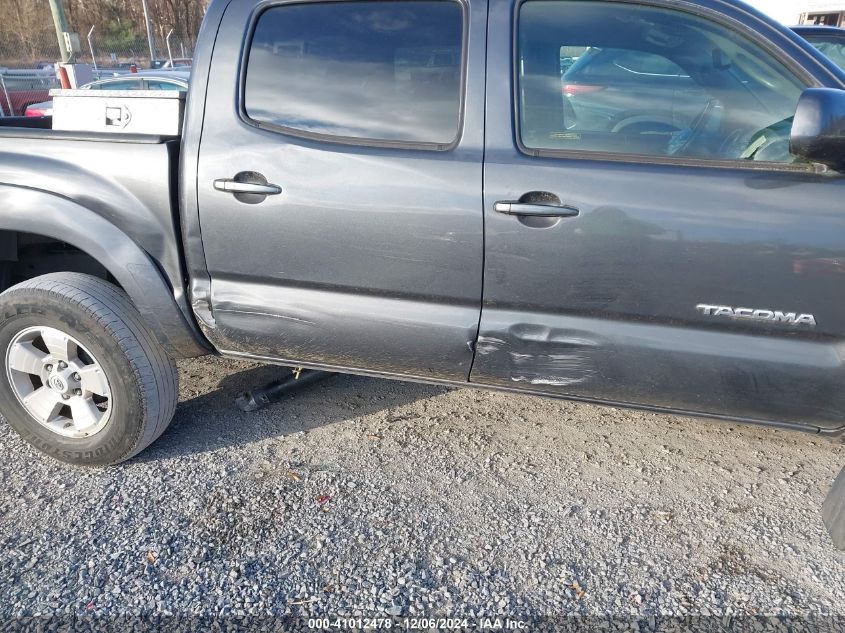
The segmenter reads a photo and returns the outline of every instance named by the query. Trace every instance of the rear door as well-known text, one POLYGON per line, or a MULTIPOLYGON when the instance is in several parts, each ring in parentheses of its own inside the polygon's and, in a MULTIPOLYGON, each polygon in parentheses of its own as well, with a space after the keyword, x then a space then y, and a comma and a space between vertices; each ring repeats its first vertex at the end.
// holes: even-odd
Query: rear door
POLYGON ((831 428, 843 426, 845 330, 845 177, 794 162, 788 151, 791 120, 802 89, 817 82, 755 33, 704 9, 679 9, 676 2, 529 1, 491 4, 485 184, 486 251, 483 313, 472 382, 571 397, 831 428), (591 72, 590 62, 606 64, 591 72))
POLYGON ((234 0, 225 11, 212 62, 198 169, 198 200, 215 327, 209 334, 219 348, 230 354, 449 380, 467 381, 480 310, 483 236, 481 193, 486 6, 485 1, 409 0, 322 2, 261 2, 234 0), (221 42, 248 42, 241 58, 221 42))

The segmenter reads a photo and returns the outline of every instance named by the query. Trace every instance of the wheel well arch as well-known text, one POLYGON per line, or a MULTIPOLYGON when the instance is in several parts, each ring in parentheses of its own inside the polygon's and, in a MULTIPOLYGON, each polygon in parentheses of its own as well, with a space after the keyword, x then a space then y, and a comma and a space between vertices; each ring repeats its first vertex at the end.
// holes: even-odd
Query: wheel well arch
POLYGON ((208 344, 201 337, 195 324, 189 322, 179 308, 173 291, 156 262, 127 235, 105 218, 74 202, 58 195, 27 188, 0 184, 0 249, 0 258, 7 258, 13 247, 16 251, 15 259, 19 258, 22 235, 26 245, 39 244, 39 248, 59 246, 67 252, 51 265, 41 262, 38 266, 55 268, 46 272, 89 272, 113 282, 126 292, 152 331, 174 357, 200 356, 209 352, 208 344), (62 259, 67 264, 89 268, 81 271, 60 267, 62 259))
POLYGON ((62 240, 42 235, 19 231, 1 230, 0 235, 0 293, 14 285, 42 275, 57 272, 77 272, 89 274, 110 282, 121 288, 120 282, 95 258, 88 253, 62 240))

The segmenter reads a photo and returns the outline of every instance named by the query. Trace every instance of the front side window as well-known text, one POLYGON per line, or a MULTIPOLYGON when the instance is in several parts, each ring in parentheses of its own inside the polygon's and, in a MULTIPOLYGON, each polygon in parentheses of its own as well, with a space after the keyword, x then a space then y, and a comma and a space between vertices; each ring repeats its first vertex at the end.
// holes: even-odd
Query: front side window
POLYGON ((457 139, 460 119, 463 36, 463 10, 460 4, 447 0, 396 1, 289 4, 273 7, 261 14, 255 28, 247 65, 244 96, 245 114, 255 122, 294 131, 345 139, 449 145, 457 139))
POLYGON ((688 13, 641 5, 583 0, 528 0, 519 8, 517 53, 519 136, 526 149, 577 151, 720 160, 753 160, 786 163, 796 160, 788 152, 791 122, 804 85, 785 66, 755 44, 726 27, 688 13))

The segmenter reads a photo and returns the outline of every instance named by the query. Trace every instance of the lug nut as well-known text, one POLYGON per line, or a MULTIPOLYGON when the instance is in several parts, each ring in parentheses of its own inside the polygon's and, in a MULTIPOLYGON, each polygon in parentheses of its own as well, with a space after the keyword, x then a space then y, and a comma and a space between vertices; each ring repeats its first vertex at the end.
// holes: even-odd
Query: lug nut
POLYGON ((81 379, 81 377, 79 373, 74 373, 73 372, 72 377, 75 381, 80 381, 81 379))
POLYGON ((66 394, 62 394, 62 396, 61 396, 63 400, 68 400, 70 396, 66 394))
POLYGON ((76 389, 75 388, 74 393, 77 396, 81 396, 82 394, 82 390, 80 389, 76 389))
POLYGON ((53 368, 53 365, 49 364, 47 366, 46 364, 45 370, 48 372, 52 372, 53 368))
POLYGON ((67 368, 67 364, 63 361, 59 361, 58 366, 60 370, 63 370, 67 368))

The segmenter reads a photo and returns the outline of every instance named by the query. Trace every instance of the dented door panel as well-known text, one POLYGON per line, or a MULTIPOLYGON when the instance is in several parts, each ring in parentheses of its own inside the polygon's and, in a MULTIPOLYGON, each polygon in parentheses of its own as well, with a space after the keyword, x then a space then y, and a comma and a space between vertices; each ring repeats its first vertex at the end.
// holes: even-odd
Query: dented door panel
POLYGON ((777 422, 831 429, 842 428, 845 393, 839 386, 845 382, 845 342, 718 331, 690 327, 608 320, 600 318, 497 310, 486 312, 471 381, 478 383, 608 402, 666 408, 766 422, 777 422))
POLYGON ((295 361, 306 361, 319 365, 371 370, 426 378, 465 381, 470 368, 472 348, 478 325, 478 307, 471 302, 460 305, 399 297, 385 297, 328 289, 285 288, 256 283, 216 280, 212 285, 216 325, 215 333, 222 351, 295 361))
MULTIPOLYGON (((463 99, 463 110, 452 113, 459 136, 453 145, 432 146, 408 142, 385 143, 348 139, 329 126, 326 134, 307 133, 251 120, 235 106, 244 99, 241 80, 246 64, 236 51, 215 47, 208 83, 208 102, 221 105, 206 109, 197 173, 202 242, 210 283, 211 315, 206 318, 206 335, 222 352, 308 364, 467 382, 480 311, 483 252, 482 166, 486 0, 453 2, 463 16, 466 71, 459 81, 463 99), (254 171, 282 191, 259 200, 243 200, 213 188, 214 181, 254 171)), ((331 102, 341 108, 329 111, 342 122, 368 125, 380 123, 375 116, 346 119, 343 110, 360 113, 349 100, 367 97, 366 87, 408 79, 410 73, 386 74, 364 62, 355 68, 366 75, 359 89, 331 102)), ((257 4, 252 0, 232 0, 221 23, 218 41, 244 42, 251 23, 270 3, 257 4)), ((295 104, 339 87, 316 79, 311 91, 278 90, 275 101, 295 104)), ((257 58, 289 54, 291 47, 265 44, 255 46, 257 58)), ((323 56, 328 46, 314 45, 285 61, 323 56)), ((436 89, 437 65, 417 78, 424 87, 436 89)), ((355 54, 314 66, 327 72, 355 54)), ((415 121, 416 112, 393 112, 397 119, 415 121)), ((258 89, 259 105, 274 104, 258 89)), ((273 3, 273 11, 287 10, 288 5, 273 3)), ((314 117, 330 115, 314 107, 314 117)))
MULTIPOLYGON (((800 426, 810 430, 845 428, 845 398, 843 394, 845 342, 845 176, 804 166, 718 164, 612 156, 600 159, 594 154, 539 154, 517 148, 514 113, 513 48, 488 46, 488 74, 512 77, 510 82, 488 81, 485 169, 485 250, 484 293, 477 351, 470 382, 590 400, 800 426), (496 202, 553 199, 559 207, 578 211, 566 217, 517 217, 496 211, 496 202)), ((513 3, 490 5, 490 42, 513 42, 513 3)))
POLYGON ((542 159, 489 150, 485 180, 486 233, 485 286, 478 352, 470 381, 586 398, 828 428, 845 427, 841 357, 845 335, 845 266, 845 218, 840 201, 845 197, 845 178, 835 174, 774 173, 678 166, 609 164, 596 161, 542 159), (494 211, 495 202, 535 190, 555 192, 565 204, 579 208, 580 215, 540 228, 494 211))

